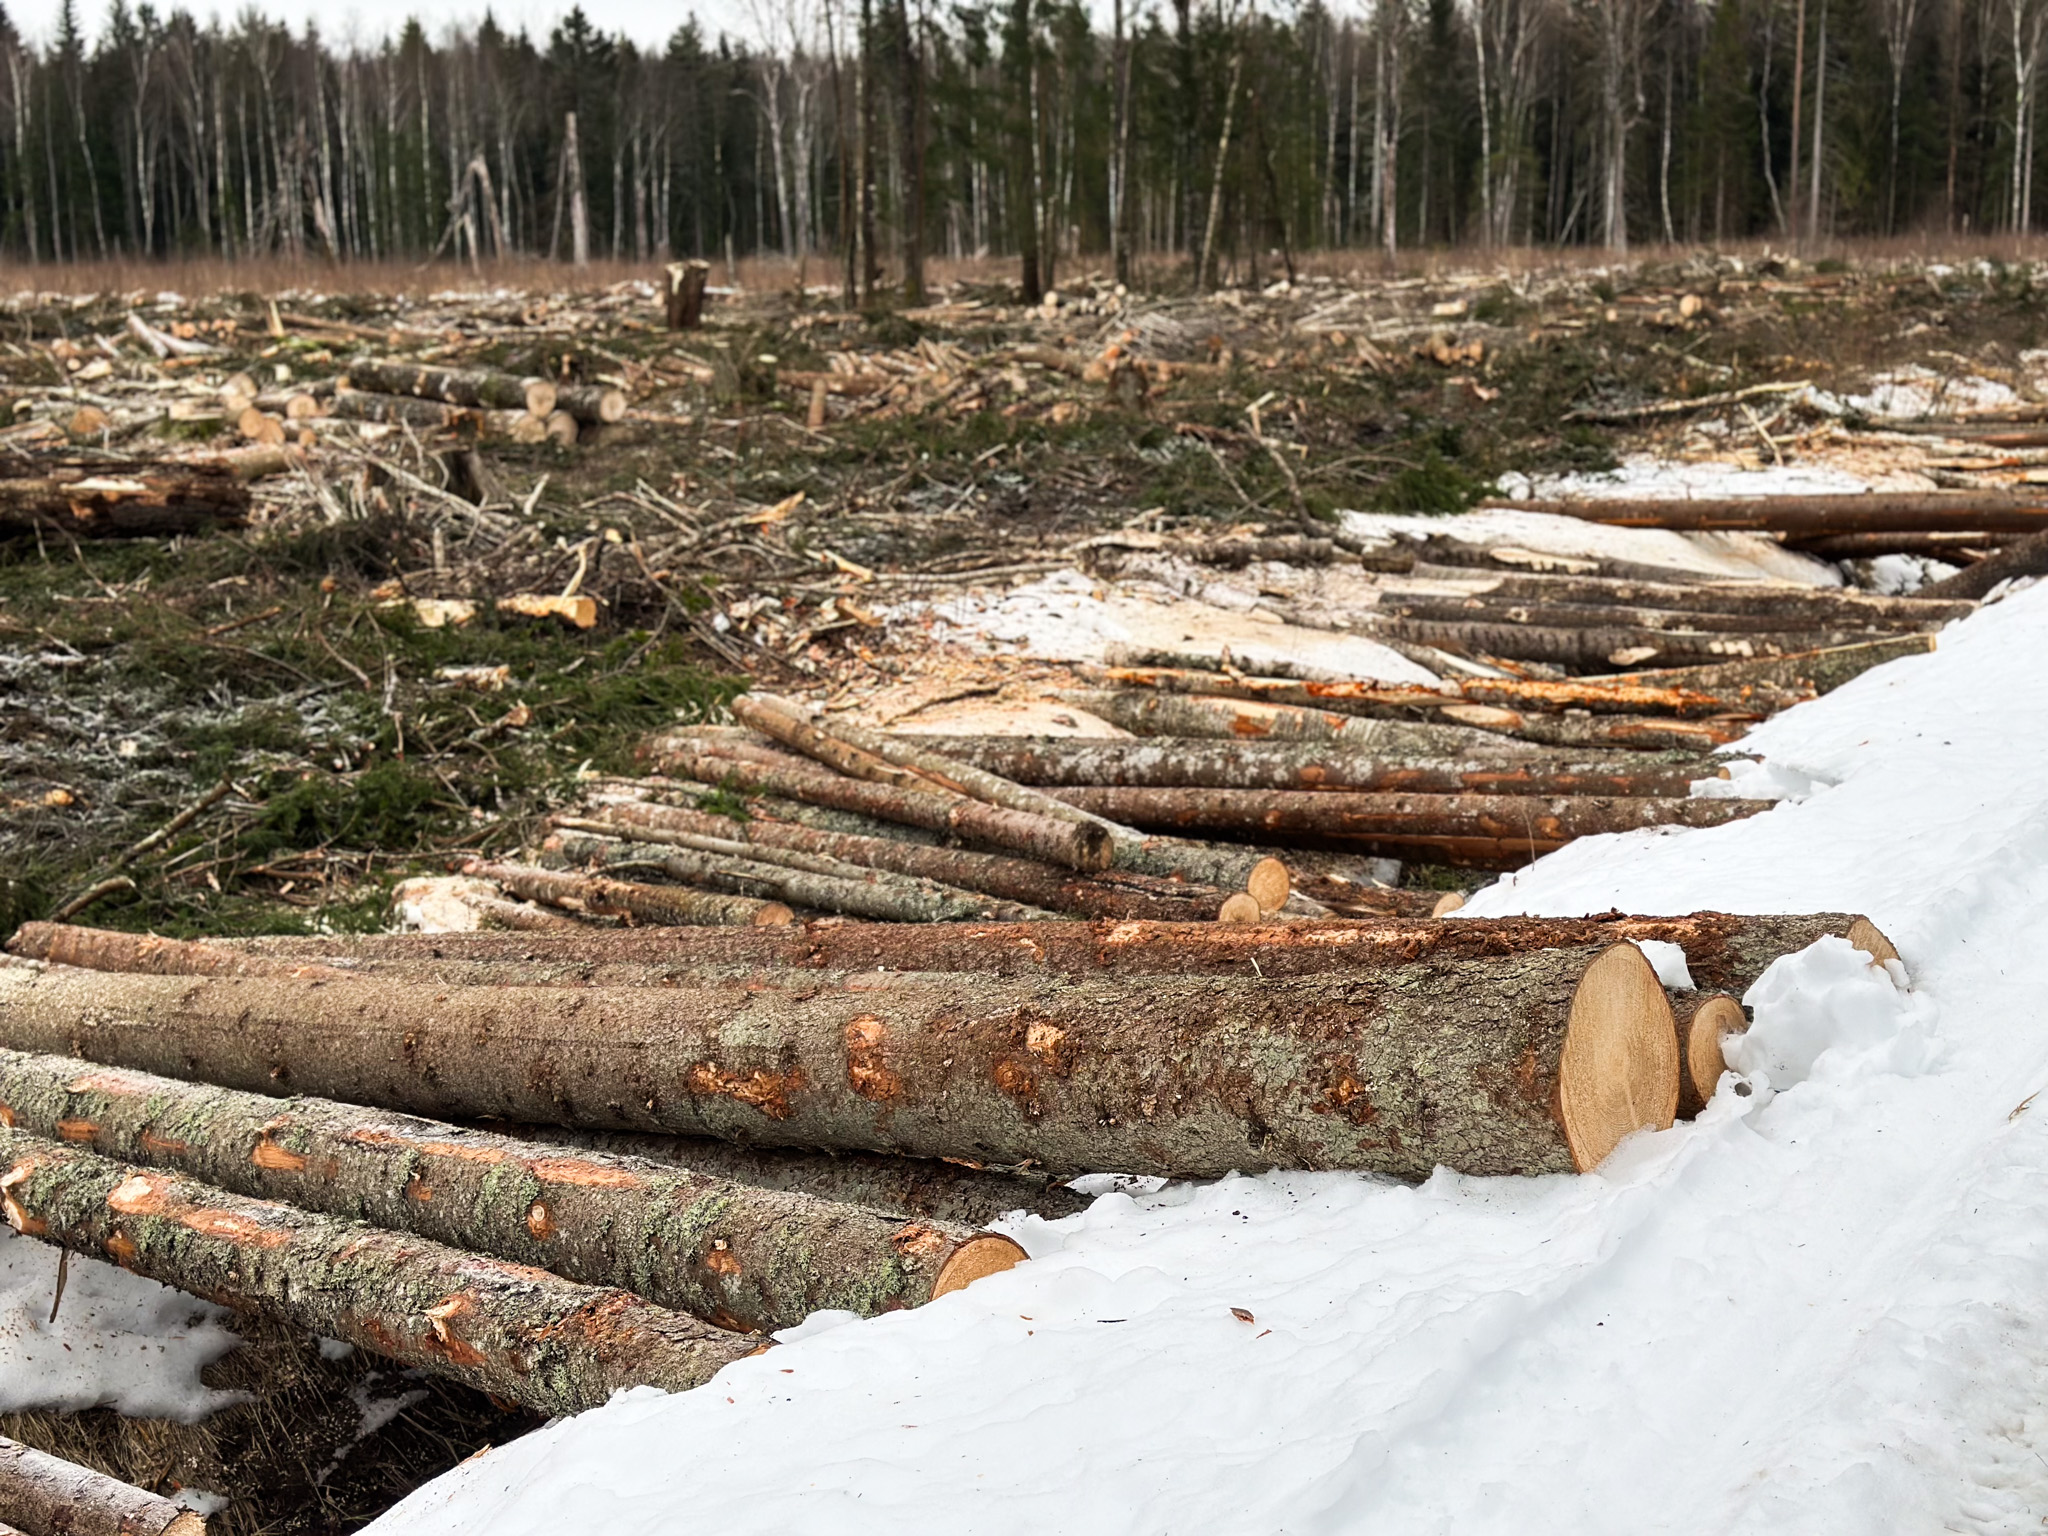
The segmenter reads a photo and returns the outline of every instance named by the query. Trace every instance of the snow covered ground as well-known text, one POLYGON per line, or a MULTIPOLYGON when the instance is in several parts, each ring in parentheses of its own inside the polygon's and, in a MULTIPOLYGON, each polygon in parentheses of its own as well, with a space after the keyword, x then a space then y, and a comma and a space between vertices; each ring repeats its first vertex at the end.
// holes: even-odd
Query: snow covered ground
POLYGON ((1280 1175, 1103 1197, 1081 1217, 1013 1226, 1035 1261, 926 1308, 871 1321, 815 1318, 788 1343, 681 1397, 641 1391, 497 1450, 423 1489, 373 1528, 383 1535, 717 1532, 969 1533, 1706 1532, 2038 1532, 2048 1505, 2048 1095, 2048 951, 2037 946, 2048 902, 2047 588, 2034 588, 1949 629, 1937 654, 1898 662, 1766 724, 1742 745, 1823 787, 1803 801, 1718 829, 1584 840, 1481 895, 1468 912, 1867 911, 1906 955, 1911 991, 1834 941, 1780 963, 1750 995, 1758 1014, 1742 1060, 1698 1122, 1632 1140, 1595 1174, 1530 1180, 1435 1178, 1417 1188, 1346 1175, 1280 1175))

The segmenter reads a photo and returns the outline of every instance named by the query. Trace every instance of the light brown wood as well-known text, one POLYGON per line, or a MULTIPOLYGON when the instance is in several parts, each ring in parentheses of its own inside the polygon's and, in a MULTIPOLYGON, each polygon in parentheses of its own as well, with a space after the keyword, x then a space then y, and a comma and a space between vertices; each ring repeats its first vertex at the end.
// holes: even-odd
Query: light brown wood
POLYGON ((1900 956, 1895 946, 1867 917, 1858 917, 1849 927, 1844 937, 1856 948, 1868 954, 1878 963, 1899 960, 1900 956))
POLYGON ((66 434, 75 440, 93 439, 109 429, 112 423, 108 413, 94 406, 86 405, 74 412, 66 424, 66 434))
POLYGON ((1558 1114, 1575 1167, 1582 1172, 1597 1166, 1633 1130, 1669 1128, 1677 1113, 1680 1071, 1675 1023, 1661 984, 1643 952, 1631 943, 1606 949, 1586 970, 1573 997, 1558 1073, 1558 1114))
POLYGON ((1292 889, 1292 879, 1286 864, 1278 858, 1267 857, 1259 860, 1246 877, 1245 890, 1254 900, 1263 914, 1276 911, 1286 904, 1292 889))
POLYGON ((1245 891, 1231 894, 1222 904, 1217 915, 1218 922, 1235 924, 1255 924, 1263 921, 1264 913, 1259 901, 1245 891))
POLYGON ((807 427, 813 431, 819 431, 825 426, 827 419, 827 407, 828 393, 825 380, 821 378, 813 382, 807 417, 807 427))
POLYGON ((286 440, 283 421, 252 404, 244 408, 237 417, 237 431, 245 441, 266 445, 280 445, 286 440))
POLYGON ((557 409, 548 413, 545 419, 545 437, 565 447, 576 446, 581 431, 577 417, 565 410, 557 409))
POLYGON ((1679 1017, 1680 1083, 1679 1116, 1686 1119, 1697 1115, 1712 1096, 1726 1065, 1724 1041, 1745 1031, 1749 1022, 1740 1002, 1724 992, 1699 998, 1679 1017))
POLYGON ((1009 1238, 996 1234, 990 1234, 961 1245, 945 1263, 932 1286, 931 1299, 935 1300, 959 1290, 988 1275, 1008 1271, 1028 1257, 1022 1247, 1009 1238))
POLYGON ((1466 903, 1466 897, 1461 893, 1454 891, 1446 893, 1437 899, 1432 908, 1430 916, 1439 918, 1444 917, 1462 908, 1466 903))

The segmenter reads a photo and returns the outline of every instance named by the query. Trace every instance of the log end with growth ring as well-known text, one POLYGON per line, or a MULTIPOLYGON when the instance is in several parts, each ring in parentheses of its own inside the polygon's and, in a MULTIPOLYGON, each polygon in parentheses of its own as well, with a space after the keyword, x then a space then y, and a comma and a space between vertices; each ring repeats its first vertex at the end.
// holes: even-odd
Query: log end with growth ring
POLYGON ((1726 1066, 1725 1041, 1746 1031, 1749 1022, 1739 1001, 1727 994, 1715 994, 1699 1001, 1679 1029, 1682 1081, 1679 1112, 1687 1118, 1697 1114, 1712 1096, 1726 1066))
POLYGON ((1264 921, 1265 915, 1258 900, 1245 891, 1232 894, 1224 900, 1218 911, 1216 920, 1220 923, 1233 924, 1258 924, 1264 921))
POLYGON ((1279 858, 1267 857, 1259 860, 1246 877, 1245 892, 1255 900, 1262 912, 1273 912, 1285 905, 1291 893, 1291 875, 1286 865, 1279 858))
POLYGON ((1006 1237, 989 1233, 961 1244, 945 1262, 933 1284, 930 1298, 934 1300, 967 1287, 980 1278, 1011 1269, 1029 1257, 1020 1245, 1006 1237))
POLYGON ((1576 1169, 1583 1172, 1595 1167, 1628 1135, 1639 1129, 1668 1129, 1677 1114, 1681 1072, 1675 1019, 1660 981, 1643 952, 1631 943, 1610 947, 1586 969, 1574 994, 1559 1064, 1557 1113, 1576 1169))
POLYGON ((1445 893, 1437 899, 1431 910, 1431 917, 1445 917, 1466 905, 1466 897, 1461 893, 1452 891, 1445 893))
POLYGON ((778 901, 765 904, 753 917, 751 926, 770 927, 788 926, 794 922, 794 910, 778 901))
POLYGON ((1900 960, 1899 952, 1887 937, 1866 917, 1859 917, 1850 926, 1845 936, 1852 946, 1870 955, 1874 962, 1881 964, 1887 961, 1900 960))

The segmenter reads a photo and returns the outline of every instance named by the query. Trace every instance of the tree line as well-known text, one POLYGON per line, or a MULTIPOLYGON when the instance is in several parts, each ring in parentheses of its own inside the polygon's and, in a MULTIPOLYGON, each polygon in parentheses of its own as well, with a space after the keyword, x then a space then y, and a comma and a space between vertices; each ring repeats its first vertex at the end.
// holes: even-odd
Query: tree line
POLYGON ((30 261, 189 254, 377 260, 792 256, 861 297, 890 286, 919 297, 929 256, 1011 255, 1032 298, 1078 261, 1109 262, 1120 279, 1170 260, 1206 283, 1284 275, 1305 250, 1677 242, 2031 231, 2048 0, 1368 0, 1361 14, 1339 14, 1317 0, 1115 0, 1100 22, 1078 0, 759 0, 753 37, 708 39, 693 21, 657 52, 602 33, 573 9, 540 42, 486 20, 432 40, 418 20, 375 46, 339 46, 246 12, 232 27, 116 0, 100 36, 88 42, 68 0, 52 41, 32 47, 0 11, 0 254, 30 261))

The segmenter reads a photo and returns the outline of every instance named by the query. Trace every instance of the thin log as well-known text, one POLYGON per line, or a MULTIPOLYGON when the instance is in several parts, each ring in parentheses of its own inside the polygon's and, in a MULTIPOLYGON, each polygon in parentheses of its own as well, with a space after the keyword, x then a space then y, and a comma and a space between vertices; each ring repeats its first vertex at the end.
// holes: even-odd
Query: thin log
POLYGON ((629 404, 626 392, 611 385, 564 386, 558 389, 554 408, 567 413, 582 425, 599 425, 616 423, 625 417, 629 404))
POLYGON ((456 406, 523 412, 544 418, 557 407, 557 387, 544 378, 523 378, 489 369, 457 369, 427 366, 404 362, 358 359, 350 364, 346 384, 352 389, 378 394, 410 396, 456 406))
POLYGON ((740 895, 726 895, 591 876, 581 876, 509 864, 475 861, 464 872, 492 881, 525 899, 577 911, 624 916, 660 925, 710 925, 777 926, 789 924, 794 914, 782 903, 740 895))
POLYGON ((1619 498, 1534 500, 1509 504, 1514 511, 1546 513, 1615 526, 1683 530, 1745 530, 1809 536, 1869 533, 1975 531, 2033 533, 2048 530, 2048 502, 2033 493, 1973 491, 1950 492, 1884 492, 1773 496, 1721 499, 1663 499, 1619 498))
POLYGON ((1679 1118, 1695 1118, 1714 1093, 1725 1067, 1725 1040, 1748 1029, 1748 1019, 1738 999, 1725 993, 1713 993, 1682 1000, 1673 1007, 1677 1022, 1681 1070, 1679 1118))
MULTIPOLYGON (((1546 714, 1480 704, 1456 704, 1441 711, 1446 718, 1469 727, 1503 733, 1534 745, 1573 750, 1705 751, 1740 740, 1756 715, 1747 712, 1720 719, 1684 719, 1656 716, 1546 714)), ((1773 692, 1749 707, 1759 712, 1780 706, 1785 695, 1773 692)))
POLYGON ((1605 628, 1549 627, 1509 622, 1465 621, 1443 622, 1393 618, 1378 627, 1409 642, 1439 647, 1461 654, 1499 657, 1596 671, 1656 660, 1668 666, 1706 665, 1731 660, 1778 657, 1866 642, 1875 637, 1861 630, 1740 633, 1612 627, 1605 628))
POLYGON ((1089 669, 1109 686, 1248 699, 1349 713, 1396 712, 1396 718, 1413 718, 1417 713, 1473 703, 1520 709, 1643 715, 1664 714, 1688 719, 1727 713, 1728 700, 1694 690, 1586 680, 1541 681, 1485 678, 1446 679, 1428 688, 1367 682, 1255 678, 1183 669, 1102 667, 1089 669))
POLYGON ((1931 599, 1926 588, 1912 596, 1879 596, 1849 589, 1773 583, 1722 581, 1685 584, 1574 576, 1503 574, 1490 581, 1478 594, 1490 602, 1565 603, 1815 620, 1837 626, 1884 622, 1932 625, 1969 615, 1974 603, 1931 599))
POLYGON ((681 750, 669 751, 659 739, 649 745, 658 767, 713 784, 731 782, 750 792, 763 792, 941 832, 1086 872, 1108 869, 1114 852, 1111 836, 1097 825, 1052 819, 993 806, 942 791, 873 783, 819 770, 788 768, 713 756, 678 742, 681 750))
POLYGON ((1725 663, 1707 667, 1616 674, 1616 682, 1710 689, 1734 701, 1752 697, 1771 702, 1817 696, 1834 690, 1871 669, 1897 659, 1933 653, 1937 645, 1936 636, 1923 634, 1806 652, 1779 658, 1725 663))
POLYGON ((1695 779, 1728 776, 1725 767, 1691 755, 1671 764, 1647 763, 1637 754, 1606 758, 1446 760, 1427 756, 1380 756, 1319 742, 1214 740, 1152 737, 1135 740, 1065 737, 935 737, 935 749, 1018 782, 1058 789, 1084 787, 1395 791, 1438 794, 1488 794, 1685 796, 1695 779))
POLYGON ((1159 692, 1148 689, 1078 690, 1058 691, 1056 698, 1140 737, 1206 738, 1218 740, 1329 743, 1364 754, 1458 759, 1492 755, 1511 760, 1531 755, 1535 750, 1486 731, 1431 722, 1371 718, 1324 709, 1206 695, 1159 692))
POLYGON ((658 1307, 626 1292, 578 1285, 548 1273, 281 1204, 250 1199, 168 1172, 125 1164, 61 1142, 0 1127, 0 1184, 7 1221, 18 1231, 226 1305, 247 1308, 554 1415, 601 1406, 619 1389, 640 1384, 685 1391, 761 1347, 758 1340, 658 1307))
POLYGON ((0 1436, 0 1519, 23 1536, 205 1536, 206 1522, 201 1515, 150 1492, 0 1436))
POLYGON ((83 538, 173 537, 217 527, 239 527, 247 524, 251 502, 247 488, 230 470, 212 462, 0 459, 0 538, 46 533, 83 538))
POLYGON ((921 1304, 1025 1257, 1010 1240, 951 1223, 915 1223, 816 1198, 768 1191, 676 1165, 531 1141, 314 1098, 284 1099, 93 1065, 73 1058, 0 1051, 0 1102, 9 1123, 33 1134, 89 1147, 107 1158, 169 1170, 244 1196, 281 1202, 545 1270, 586 1285, 618 1288, 731 1330, 761 1332, 794 1326, 815 1309, 851 1310, 866 1315, 921 1304))
MULTIPOLYGON (((1679 1088, 1675 1026, 1661 986, 1639 949, 1624 943, 1290 978, 1149 976, 833 975, 761 972, 658 989, 414 987, 365 978, 342 985, 262 978, 188 978, 0 968, 0 1025, 8 1044, 257 1091, 278 1086, 429 1115, 711 1135, 749 1143, 961 1157, 988 1163, 1200 1177, 1281 1167, 1355 1168, 1420 1179, 1442 1164, 1471 1174, 1566 1172, 1593 1167, 1629 1132, 1671 1124, 1679 1088)), ((346 1291, 393 1323, 421 1309, 382 1303, 370 1283, 346 1291)), ((359 1323, 338 1319, 321 1332, 368 1342, 359 1323)), ((1273 930, 1210 923, 1202 933, 1259 935, 1273 930)), ((210 1295, 229 1287, 188 1275, 174 1282, 210 1295)))
POLYGON ((422 431, 447 432, 470 437, 482 435, 483 413, 473 408, 456 406, 406 395, 389 395, 350 389, 337 390, 332 405, 332 414, 343 419, 389 425, 403 425, 422 431))
POLYGON ((1899 533, 1856 533, 1787 539, 1787 547, 1825 559, 1838 560, 1874 558, 1892 554, 1915 555, 1956 563, 1993 550, 2012 539, 2012 534, 1976 531, 1972 532, 1899 533))
POLYGON ((1923 587, 1917 600, 1953 599, 1972 600, 1983 598, 2003 581, 2048 575, 2048 532, 2015 541, 1964 570, 1923 587))
POLYGON ((1460 597, 1384 597, 1375 612, 1408 621, 1455 624, 1464 623, 1605 631, 1617 629, 1655 633, 1710 633, 1744 637, 1806 632, 1809 626, 1822 632, 1859 634, 1871 639, 1886 634, 1936 628, 1945 620, 1921 615, 1884 615, 1837 609, 1832 612, 1790 606, 1784 611, 1730 612, 1700 607, 1679 609, 1617 603, 1574 603, 1559 599, 1504 598, 1485 595, 1460 597))

